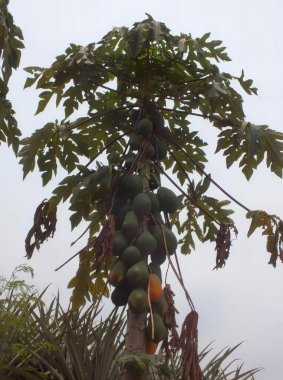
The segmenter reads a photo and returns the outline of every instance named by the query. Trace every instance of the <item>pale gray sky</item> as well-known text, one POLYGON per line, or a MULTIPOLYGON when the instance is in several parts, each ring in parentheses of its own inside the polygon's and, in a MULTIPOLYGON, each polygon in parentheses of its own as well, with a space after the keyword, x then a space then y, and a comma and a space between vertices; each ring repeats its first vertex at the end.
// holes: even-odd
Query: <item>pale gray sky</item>
MULTIPOLYGON (((50 106, 44 114, 34 117, 37 96, 34 90, 22 90, 26 75, 22 68, 30 65, 47 66, 51 64, 55 56, 61 54, 71 42, 84 45, 98 40, 114 26, 131 26, 133 22, 144 19, 146 12, 166 24, 176 34, 182 32, 198 37, 209 31, 213 39, 222 39, 233 62, 223 65, 226 71, 239 75, 243 67, 248 78, 252 78, 259 89, 259 96, 249 97, 244 95, 247 119, 255 123, 268 124, 271 128, 282 131, 283 37, 282 15, 283 2, 274 0, 258 2, 254 0, 231 2, 220 0, 185 1, 177 0, 173 2, 146 0, 140 2, 107 0, 103 1, 85 0, 80 2, 72 0, 10 0, 10 9, 17 23, 23 30, 26 48, 23 53, 21 68, 12 76, 10 96, 22 131, 27 136, 46 122, 61 118, 61 112, 50 106)), ((274 269, 268 264, 269 256, 265 251, 265 242, 258 233, 247 239, 246 235, 248 224, 243 211, 235 207, 237 214, 234 218, 239 230, 239 238, 233 242, 230 258, 225 268, 218 271, 212 271, 215 260, 214 245, 199 245, 192 255, 181 259, 184 279, 200 315, 199 330, 200 348, 214 340, 214 346, 218 349, 244 341, 236 356, 245 361, 247 367, 265 367, 264 371, 255 377, 259 380, 282 380, 283 366, 282 360, 283 344, 283 304, 282 300, 283 278, 283 263, 274 269)), ((0 274, 8 276, 16 265, 25 262, 24 238, 32 223, 35 208, 45 197, 49 197, 52 189, 62 178, 63 173, 49 186, 42 188, 40 176, 35 172, 23 182, 21 169, 11 151, 1 145, 0 152, 2 167, 0 174, 1 191, 0 204, 1 211, 0 226, 1 233, 0 248, 2 257, 0 274)), ((236 166, 227 171, 220 155, 213 155, 215 147, 215 134, 208 124, 194 119, 192 124, 210 144, 207 149, 209 156, 208 171, 233 195, 252 209, 261 209, 283 216, 282 192, 283 182, 265 169, 264 164, 248 183, 236 166)), ((58 287, 65 303, 69 295, 66 285, 75 272, 78 262, 74 261, 56 274, 54 269, 80 248, 83 242, 70 249, 70 243, 79 235, 79 231, 70 234, 67 206, 60 209, 58 228, 54 239, 47 242, 29 263, 35 270, 35 284, 41 289, 52 282, 50 292, 57 293, 58 287)), ((176 284, 176 303, 180 311, 179 324, 189 311, 182 292, 176 284)))

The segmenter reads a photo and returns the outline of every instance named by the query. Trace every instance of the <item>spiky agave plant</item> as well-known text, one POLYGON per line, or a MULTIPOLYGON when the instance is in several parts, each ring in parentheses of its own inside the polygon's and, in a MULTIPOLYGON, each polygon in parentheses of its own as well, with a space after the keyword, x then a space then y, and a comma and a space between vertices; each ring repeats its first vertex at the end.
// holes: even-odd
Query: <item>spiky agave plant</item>
POLYGON ((34 335, 22 338, 21 344, 25 346, 26 356, 17 355, 4 367, 3 372, 5 376, 15 379, 52 379, 101 380, 114 379, 116 371, 116 359, 123 346, 123 318, 114 310, 103 322, 99 317, 100 309, 94 304, 83 310, 75 311, 70 308, 65 312, 60 305, 59 299, 54 299, 48 307, 38 303, 30 315, 34 329, 34 335))

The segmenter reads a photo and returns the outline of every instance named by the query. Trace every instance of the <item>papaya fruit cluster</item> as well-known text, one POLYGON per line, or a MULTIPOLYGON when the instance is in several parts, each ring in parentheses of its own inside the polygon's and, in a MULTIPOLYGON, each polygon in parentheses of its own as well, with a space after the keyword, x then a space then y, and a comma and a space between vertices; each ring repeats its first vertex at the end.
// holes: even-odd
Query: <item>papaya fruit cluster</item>
MULTIPOLYGON (((125 159, 125 165, 127 169, 131 168, 137 157, 137 152, 144 158, 155 160, 162 160, 166 157, 168 153, 168 149, 167 145, 160 135, 160 133, 164 128, 164 119, 157 110, 151 110, 146 116, 136 123, 135 132, 131 135, 129 143, 130 150, 125 159)), ((135 110, 133 113, 133 121, 137 122, 136 121, 139 115, 139 111, 135 110)))
POLYGON ((115 306, 122 306, 128 304, 132 311, 137 314, 149 312, 150 305, 153 312, 154 329, 152 326, 152 322, 149 318, 147 330, 148 341, 152 343, 149 347, 149 353, 158 342, 166 337, 167 332, 162 319, 167 309, 167 304, 164 298, 162 288, 161 270, 160 265, 166 260, 167 254, 172 255, 177 247, 177 240, 174 234, 164 223, 161 212, 169 213, 177 211, 177 197, 171 190, 164 187, 159 187, 156 193, 151 191, 143 192, 143 184, 142 177, 136 173, 125 177, 122 183, 120 194, 116 197, 113 207, 115 214, 115 231, 113 243, 113 255, 117 257, 109 273, 108 279, 110 284, 115 287, 110 297, 115 306))
POLYGON ((159 186, 153 189, 149 186, 145 186, 143 178, 136 168, 132 167, 137 154, 133 153, 138 150, 138 155, 141 159, 162 160, 167 156, 167 146, 155 131, 164 127, 164 120, 158 112, 151 112, 151 118, 145 117, 136 124, 136 132, 131 136, 129 144, 131 150, 125 161, 127 171, 123 178, 119 190, 115 196, 111 212, 115 217, 115 231, 113 243, 113 256, 117 257, 113 264, 108 276, 109 282, 114 288, 111 295, 111 299, 115 306, 122 306, 127 304, 132 311, 137 314, 147 313, 152 310, 149 316, 146 329, 147 343, 147 353, 154 353, 158 343, 167 336, 167 330, 163 322, 163 318, 168 308, 167 303, 163 295, 162 286, 161 264, 166 260, 167 255, 173 254, 177 247, 177 240, 173 232, 165 224, 161 213, 174 213, 178 206, 178 200, 175 194, 169 189, 159 186))

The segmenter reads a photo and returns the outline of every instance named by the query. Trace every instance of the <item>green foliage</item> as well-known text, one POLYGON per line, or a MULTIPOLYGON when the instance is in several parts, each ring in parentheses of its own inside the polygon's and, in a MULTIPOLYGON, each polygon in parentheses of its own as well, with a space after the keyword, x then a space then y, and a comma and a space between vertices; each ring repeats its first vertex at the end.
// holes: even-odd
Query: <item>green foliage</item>
MULTIPOLYGON (((32 268, 26 265, 18 265, 10 276, 10 278, 0 277, 0 361, 0 374, 3 369, 12 359, 20 354, 23 358, 27 356, 27 351, 23 341, 36 334, 34 327, 31 322, 30 314, 32 309, 37 302, 39 302, 40 298, 36 293, 33 287, 19 277, 24 273, 32 277, 33 277, 33 272, 32 268)), ((38 346, 32 341, 30 341, 30 347, 34 348, 38 346)))
POLYGON ((241 126, 226 129, 220 132, 216 152, 223 151, 223 154, 226 158, 227 169, 238 160, 240 166, 247 179, 250 179, 254 171, 266 156, 266 164, 270 169, 271 171, 280 177, 282 177, 283 158, 283 134, 273 130, 264 125, 259 126, 249 123, 242 123, 241 126))
POLYGON ((94 303, 98 302, 102 296, 109 297, 109 290, 107 284, 107 280, 108 268, 99 268, 96 262, 96 254, 93 249, 86 247, 80 251, 79 259, 79 266, 76 275, 70 281, 67 287, 73 289, 71 300, 72 305, 73 309, 78 310, 80 307, 85 305, 87 301, 91 301, 94 303))
POLYGON ((0 99, 0 141, 6 142, 11 145, 15 153, 17 153, 19 144, 19 136, 22 134, 18 128, 11 102, 7 98, 8 90, 8 83, 13 69, 17 69, 19 65, 21 56, 21 49, 24 47, 23 42, 23 36, 20 28, 14 24, 13 16, 9 12, 7 6, 9 1, 5 0, 0 0, 0 54, 1 64, 0 87, 1 96, 0 99))
POLYGON ((224 224, 233 225, 233 220, 229 217, 234 211, 225 207, 231 203, 231 202, 227 200, 222 201, 204 194, 209 190, 210 182, 209 178, 205 177, 204 179, 196 184, 193 181, 188 188, 188 197, 190 198, 184 200, 187 216, 181 223, 177 212, 173 217, 173 221, 177 228, 178 232, 182 237, 180 241, 181 247, 181 252, 185 254, 190 253, 192 249, 195 249, 195 238, 202 242, 209 241, 213 242, 216 241, 218 230, 219 222, 224 224))
MULTIPOLYGON (((2 342, 0 353, 1 357, 0 374, 1 378, 16 380, 24 379, 31 380, 74 379, 83 380, 87 379, 100 380, 106 380, 114 377, 117 372, 117 364, 116 359, 123 346, 123 338, 124 322, 122 316, 118 316, 115 310, 103 321, 99 319, 99 303, 95 303, 89 307, 80 311, 64 310, 60 304, 59 299, 55 299, 46 307, 39 297, 29 308, 27 317, 22 309, 16 310, 19 322, 15 324, 16 316, 9 322, 14 323, 12 331, 9 327, 10 341, 4 349, 5 335, 1 334, 2 342), (18 327, 20 321, 21 330, 18 327)), ((24 296, 20 296, 18 302, 22 304, 27 301, 24 296)), ((3 317, 3 310, 0 310, 0 317, 3 317)))

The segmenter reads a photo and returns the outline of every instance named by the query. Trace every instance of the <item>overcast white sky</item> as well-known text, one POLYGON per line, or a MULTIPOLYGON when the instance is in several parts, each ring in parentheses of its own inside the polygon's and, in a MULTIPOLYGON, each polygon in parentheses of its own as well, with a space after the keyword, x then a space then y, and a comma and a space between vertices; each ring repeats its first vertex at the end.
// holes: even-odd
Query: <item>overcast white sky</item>
MULTIPOLYGON (((283 2, 274 0, 260 2, 256 0, 231 2, 222 0, 174 1, 145 0, 141 2, 107 0, 103 1, 85 0, 80 2, 72 0, 10 0, 10 9, 16 22, 23 30, 26 48, 23 53, 21 68, 13 76, 10 95, 20 126, 25 136, 48 122, 61 117, 59 111, 50 106, 43 115, 34 117, 37 95, 33 90, 22 90, 25 79, 24 66, 49 66, 56 55, 61 54, 71 42, 84 45, 98 40, 114 26, 131 26, 133 22, 144 19, 145 12, 162 21, 175 33, 190 33, 197 38, 210 31, 212 38, 223 40, 232 61, 223 68, 237 76, 243 67, 247 77, 252 78, 259 89, 259 96, 249 97, 244 95, 247 119, 255 123, 268 124, 271 128, 282 131, 283 37, 282 17, 283 13, 283 2)), ((199 330, 200 348, 214 340, 214 346, 218 349, 245 341, 236 355, 244 360, 247 368, 258 367, 266 368, 256 378, 260 380, 282 380, 283 366, 282 358, 283 346, 283 304, 282 300, 283 278, 283 263, 274 269, 268 264, 269 256, 265 251, 265 242, 258 233, 248 240, 246 236, 248 225, 243 211, 236 207, 237 214, 234 218, 239 230, 239 237, 233 244, 231 256, 224 270, 213 271, 215 256, 214 245, 197 245, 197 251, 190 256, 182 258, 182 267, 186 284, 200 315, 199 330)), ((32 223, 35 208, 45 197, 49 197, 52 189, 61 179, 61 175, 49 186, 42 188, 40 176, 35 172, 23 182, 21 169, 11 151, 2 145, 0 149, 1 170, 0 175, 1 190, 0 205, 1 212, 0 227, 1 275, 8 276, 17 264, 25 263, 24 238, 32 223)), ((193 120, 192 126, 201 131, 201 136, 209 141, 208 151, 209 157, 208 171, 233 195, 252 209, 261 209, 283 216, 282 194, 283 181, 265 169, 264 164, 248 183, 236 166, 227 171, 221 156, 214 156, 215 134, 207 123, 193 120)), ((70 294, 65 287, 78 266, 76 260, 55 274, 54 269, 80 248, 83 242, 70 249, 70 243, 79 235, 79 231, 70 234, 67 207, 61 207, 56 237, 45 244, 29 263, 35 270, 35 284, 41 289, 52 282, 50 293, 57 293, 58 287, 65 302, 70 294)), ((176 302, 180 312, 179 320, 180 324, 189 310, 181 290, 175 284, 176 302)), ((216 191, 210 194, 218 195, 216 191)))

